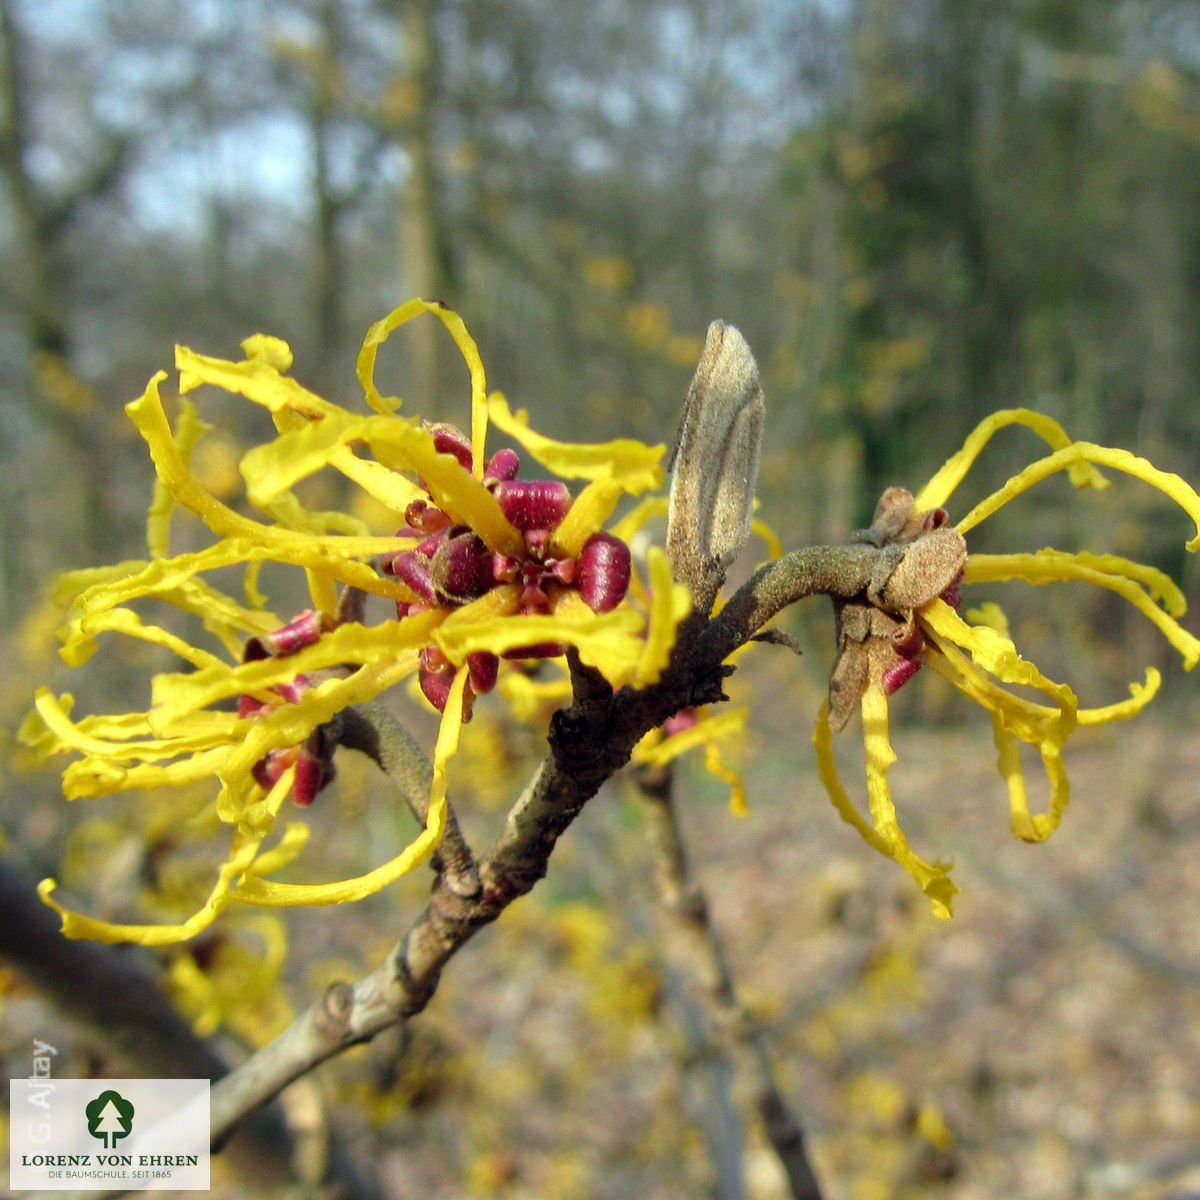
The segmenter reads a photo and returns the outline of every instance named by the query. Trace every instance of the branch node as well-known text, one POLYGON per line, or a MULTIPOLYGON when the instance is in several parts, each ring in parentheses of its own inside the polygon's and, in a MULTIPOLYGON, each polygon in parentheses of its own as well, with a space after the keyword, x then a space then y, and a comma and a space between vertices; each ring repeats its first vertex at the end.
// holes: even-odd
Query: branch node
POLYGON ((345 981, 338 981, 329 986, 324 995, 314 1018, 316 1026, 323 1035, 331 1040, 340 1041, 344 1040, 350 1030, 350 1020, 353 1013, 355 996, 354 986, 345 981))

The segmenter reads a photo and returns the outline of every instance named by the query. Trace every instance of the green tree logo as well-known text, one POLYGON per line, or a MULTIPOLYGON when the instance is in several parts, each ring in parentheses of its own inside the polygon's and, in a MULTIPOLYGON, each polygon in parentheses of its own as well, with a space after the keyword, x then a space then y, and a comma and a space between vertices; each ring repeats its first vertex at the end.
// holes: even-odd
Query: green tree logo
POLYGON ((131 1131, 135 1109, 133 1104, 111 1088, 103 1092, 85 1107, 89 1134, 104 1141, 105 1148, 111 1150, 118 1139, 126 1137, 131 1131))

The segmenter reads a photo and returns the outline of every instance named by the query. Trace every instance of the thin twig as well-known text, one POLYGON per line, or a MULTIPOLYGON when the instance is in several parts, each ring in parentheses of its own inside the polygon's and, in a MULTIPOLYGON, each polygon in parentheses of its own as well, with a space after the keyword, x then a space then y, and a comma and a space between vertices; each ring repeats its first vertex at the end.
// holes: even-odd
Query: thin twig
POLYGON ((685 849, 673 799, 674 772, 668 766, 639 772, 636 779, 644 801, 654 859, 653 875, 661 907, 668 920, 676 967, 687 977, 693 999, 702 1008, 713 1051, 725 1057, 754 1099, 755 1108, 768 1139, 787 1176, 790 1195, 796 1200, 821 1200, 820 1188, 808 1156, 803 1129, 781 1093, 769 1056, 764 1028, 738 998, 732 973, 703 891, 690 879, 685 849))

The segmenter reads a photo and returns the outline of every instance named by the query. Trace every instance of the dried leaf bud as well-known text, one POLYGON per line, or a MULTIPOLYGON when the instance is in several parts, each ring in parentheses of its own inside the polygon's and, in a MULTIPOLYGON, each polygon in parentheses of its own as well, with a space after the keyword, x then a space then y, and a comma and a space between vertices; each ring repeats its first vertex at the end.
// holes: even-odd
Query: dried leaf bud
POLYGON ((882 588, 880 599, 884 607, 892 612, 907 613, 933 599, 952 586, 963 567, 967 555, 966 544, 961 534, 952 527, 943 525, 919 537, 905 548, 903 557, 882 588))
POLYGON ((723 580, 726 567, 738 556, 749 536, 764 409, 755 360, 742 334, 734 327, 715 320, 708 329, 704 350, 688 392, 674 456, 668 527, 668 552, 675 578, 689 587, 698 609, 707 613, 723 580))
POLYGON ((628 588, 631 570, 631 555, 628 546, 620 539, 610 534, 598 532, 587 539, 578 560, 577 580, 580 595, 589 608, 596 613, 605 613, 616 607, 624 597, 628 588))

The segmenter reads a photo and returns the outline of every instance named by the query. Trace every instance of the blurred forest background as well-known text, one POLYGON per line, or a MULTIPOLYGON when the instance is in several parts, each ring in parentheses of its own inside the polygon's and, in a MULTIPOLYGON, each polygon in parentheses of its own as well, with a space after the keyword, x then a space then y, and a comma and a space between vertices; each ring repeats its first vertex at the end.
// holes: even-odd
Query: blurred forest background
MULTIPOLYGON (((1080 439, 1124 446, 1196 482, 1200 475, 1200 9, 1176 0, 161 0, 0 0, 0 620, 5 724, 19 720, 36 674, 67 688, 39 600, 55 571, 139 556, 152 473, 121 408, 181 343, 226 357, 259 330, 290 341, 301 381, 348 406, 360 403, 353 361, 366 326, 411 295, 443 299, 461 312, 480 345, 490 380, 553 436, 670 441, 707 322, 719 316, 741 327, 758 356, 769 408, 759 497, 786 546, 839 539, 866 520, 885 485, 918 486, 990 410, 1021 405, 1051 413, 1080 439)), ((709 783, 709 849, 731 861, 711 878, 754 994, 772 1011, 819 1157, 856 1200, 945 1183, 961 1197, 1112 1195, 1096 1170, 1117 1157, 1186 1166, 1200 1160, 1200 1080, 1196 980, 1177 960, 1195 945, 1143 897, 1158 948, 1105 960, 1074 1020, 1121 1042, 1110 1004, 1166 1004, 1171 1015, 1128 1046, 1054 1043, 1013 1069, 989 1032, 944 1067, 927 1059, 955 1004, 925 976, 953 974, 1016 1040, 1046 1036, 1056 1017, 1043 955, 1068 953, 1041 925, 1050 910, 1073 937, 1108 904, 1157 882, 1182 915, 1200 906, 1186 856, 1198 763, 1189 682, 1136 613, 1065 590, 1011 599, 1014 629, 1049 673, 1075 681, 1086 704, 1118 698, 1150 661, 1167 669, 1165 715, 1120 751, 1120 729, 1082 749, 1112 829, 1098 827, 1044 910, 1009 908, 1002 784, 986 777, 992 750, 949 729, 913 732, 929 772, 896 787, 951 806, 922 816, 927 843, 959 819, 997 848, 976 852, 994 877, 953 941, 830 817, 784 872, 761 858, 799 828, 795 796, 817 805, 803 749, 831 653, 827 610, 793 621, 813 650, 800 665, 767 659, 750 679, 796 701, 752 712, 756 817, 732 830, 709 783), (1128 1055, 1127 1112, 1087 1116, 1104 1054, 1128 1055), (1010 1068, 1024 1080, 1077 1073, 1081 1096, 1011 1102, 1010 1068), (899 1156, 876 1170, 842 1134, 849 1110, 899 1156), (748 897, 801 876, 817 881, 769 921, 748 897), (1087 887, 1093 869, 1116 886, 1107 853, 1138 864, 1102 903, 1087 887), (787 959, 806 922, 819 943, 808 976, 787 959), (1012 921, 1014 940, 998 961, 982 931, 1012 921), (997 995, 1027 968, 1033 981, 1021 995, 997 995), (908 1152, 924 1136, 936 1167, 908 1152), (926 981, 943 1007, 920 1007, 926 981), (1137 793, 1124 808, 1114 777, 1137 793)), ((515 1132, 492 1110, 459 1139, 437 1109, 444 1090, 483 1110, 489 1086, 468 1067, 474 1049, 448 1015, 428 1022, 429 1074, 404 1085, 445 1168, 425 1163, 421 1195, 550 1195, 698 1196, 694 1146, 663 1118, 598 1134, 554 1092, 570 1155, 547 1122, 515 1132)), ((1194 598, 1200 575, 1181 550, 1187 523, 1129 482, 1070 505, 1066 481, 1054 481, 978 532, 974 549, 1084 548, 1128 554, 1170 571, 1194 598)), ((514 982, 524 954, 612 967, 606 986, 628 997, 652 969, 621 920, 579 900, 611 889, 616 866, 593 867, 630 831, 585 825, 576 882, 542 900, 556 933, 544 944, 536 920, 501 936, 512 955, 495 1011, 475 1015, 489 1045, 533 1002, 514 982)), ((439 325, 418 324, 386 367, 411 412, 462 420, 466 377, 439 325)), ((16 851, 50 870, 62 841, 53 776, 8 775, 0 802, 16 851)), ((1038 453, 1027 434, 1011 434, 985 458, 973 497, 1038 453)), ((235 453, 251 426, 205 443, 207 483, 233 489, 235 453)), ((952 698, 922 679, 910 709, 927 726, 961 716, 952 698)), ((504 1078, 513 1095, 554 1090, 511 1050, 504 1078)), ((1011 859, 1023 890, 1055 849, 1011 859)), ((1079 954, 1104 957, 1121 939, 1090 927, 1079 954)), ((621 1018, 632 1063, 649 1002, 621 1018)), ((458 1022, 475 1001, 466 986, 445 1001, 458 1022)), ((1119 1177, 1155 1196, 1163 1171, 1119 1177)), ((559 1043, 523 1052, 555 1069, 559 1043)), ((359 1080, 360 1110, 385 1123, 359 1080)))

